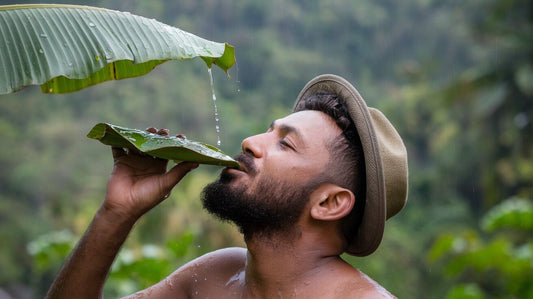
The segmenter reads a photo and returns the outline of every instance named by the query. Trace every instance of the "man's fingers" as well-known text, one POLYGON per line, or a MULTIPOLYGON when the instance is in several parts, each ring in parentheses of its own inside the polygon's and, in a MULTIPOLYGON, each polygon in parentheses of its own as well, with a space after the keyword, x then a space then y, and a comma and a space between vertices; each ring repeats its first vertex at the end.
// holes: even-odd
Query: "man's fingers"
POLYGON ((162 135, 168 136, 170 133, 168 129, 161 129, 157 131, 157 134, 162 135))
POLYGON ((157 133, 158 129, 157 131, 157 128, 153 127, 150 127, 145 130, 150 133, 155 133, 153 134, 157 133))
POLYGON ((157 134, 161 135, 168 136, 170 133, 168 129, 159 129, 159 130, 155 127, 150 127, 145 130, 150 133, 157 134))

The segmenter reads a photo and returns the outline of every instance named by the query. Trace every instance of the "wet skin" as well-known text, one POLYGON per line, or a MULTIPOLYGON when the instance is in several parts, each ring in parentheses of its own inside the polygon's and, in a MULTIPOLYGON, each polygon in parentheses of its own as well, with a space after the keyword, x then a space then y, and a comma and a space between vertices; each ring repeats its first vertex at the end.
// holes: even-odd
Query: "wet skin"
MULTIPOLYGON (((242 248, 227 248, 207 254, 185 265, 157 285, 133 295, 132 298, 168 298, 181 296, 203 298, 373 298, 393 298, 388 292, 368 277, 342 260, 339 256, 341 251, 333 246, 321 246, 308 241, 314 239, 305 233, 313 228, 307 228, 316 224, 303 215, 301 220, 298 224, 305 235, 295 240, 287 240, 282 236, 264 240, 259 238, 247 240, 248 249, 242 248)), ((342 132, 329 117, 318 111, 303 111, 273 122, 267 132, 245 139, 242 144, 242 152, 253 159, 244 159, 241 170, 225 168, 223 175, 231 179, 230 184, 247 186, 251 194, 263 176, 283 176, 285 180, 295 183, 306 182, 314 177, 326 167, 329 157, 326 143, 342 132)), ((307 215, 310 211, 307 207, 303 214, 307 215)))
MULTIPOLYGON (((246 239, 247 248, 227 248, 212 252, 187 263, 158 284, 130 296, 130 298, 394 298, 389 293, 372 280, 340 258, 346 245, 339 233, 339 220, 350 211, 355 199, 350 191, 331 184, 323 184, 313 191, 295 227, 298 234, 288 237, 283 231, 266 239, 259 236, 254 236, 246 239)), ((182 162, 166 172, 166 161, 126 153, 118 149, 113 149, 114 169, 109 179, 105 200, 76 248, 61 270, 49 291, 48 298, 99 298, 108 272, 115 257, 137 220, 145 213, 166 198, 174 186, 191 170, 198 165, 182 162)), ((275 121, 267 132, 245 139, 242 144, 242 152, 251 163, 243 163, 242 171, 234 169, 225 169, 223 175, 229 178, 229 184, 247 186, 248 192, 253 192, 262 179, 269 176, 281 176, 284 181, 297 184, 309 181, 322 171, 327 165, 329 154, 326 145, 332 138, 340 134, 340 130, 325 113, 313 111, 302 111, 275 121)), ((159 131, 161 135, 169 131, 159 131)))

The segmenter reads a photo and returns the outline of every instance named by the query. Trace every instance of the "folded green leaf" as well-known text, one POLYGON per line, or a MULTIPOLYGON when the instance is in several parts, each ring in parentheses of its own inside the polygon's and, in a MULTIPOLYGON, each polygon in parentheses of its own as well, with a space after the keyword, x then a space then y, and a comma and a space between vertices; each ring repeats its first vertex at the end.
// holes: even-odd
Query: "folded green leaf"
POLYGON ((116 147, 120 147, 144 153, 151 156, 169 160, 195 162, 205 164, 215 165, 239 168, 239 163, 215 147, 202 143, 176 137, 164 136, 135 129, 131 129, 105 123, 99 123, 92 128, 87 137, 98 140, 104 144, 116 147))
POLYGON ((178 60, 201 57, 210 69, 213 63, 226 71, 235 63, 234 48, 228 44, 209 41, 174 27, 146 18, 123 12, 87 6, 48 4, 0 5, 0 94, 11 93, 30 85, 40 85, 44 93, 64 93, 76 91, 102 82, 140 76, 148 73, 158 65, 169 60, 178 60))

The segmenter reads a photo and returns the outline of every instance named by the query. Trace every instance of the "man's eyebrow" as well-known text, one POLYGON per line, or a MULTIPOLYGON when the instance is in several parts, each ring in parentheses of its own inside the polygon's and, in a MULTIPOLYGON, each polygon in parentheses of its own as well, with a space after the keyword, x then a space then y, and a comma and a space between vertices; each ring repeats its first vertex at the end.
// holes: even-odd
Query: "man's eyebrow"
MULTIPOLYGON (((280 124, 282 125, 279 125, 279 130, 285 134, 292 133, 299 139, 301 140, 302 138, 301 132, 295 127, 288 125, 284 124, 280 124)), ((272 129, 274 129, 277 125, 277 123, 274 119, 271 124, 269 128, 272 129)))

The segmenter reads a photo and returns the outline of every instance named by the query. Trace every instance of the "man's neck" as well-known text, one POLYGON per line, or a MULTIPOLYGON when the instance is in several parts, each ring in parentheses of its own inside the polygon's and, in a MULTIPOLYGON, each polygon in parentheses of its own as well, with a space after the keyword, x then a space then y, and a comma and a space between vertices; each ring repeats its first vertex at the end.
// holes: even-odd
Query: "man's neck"
POLYGON ((323 248, 304 246, 306 242, 290 240, 283 238, 269 237, 271 238, 251 238, 247 240, 248 249, 245 272, 245 288, 244 292, 252 297, 263 298, 286 297, 291 297, 298 293, 298 290, 311 284, 320 272, 335 264, 344 263, 337 254, 328 251, 323 248))

